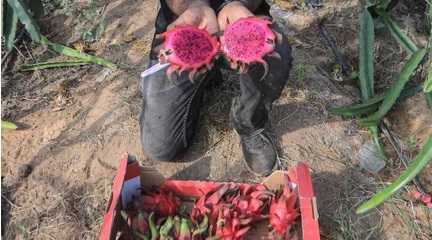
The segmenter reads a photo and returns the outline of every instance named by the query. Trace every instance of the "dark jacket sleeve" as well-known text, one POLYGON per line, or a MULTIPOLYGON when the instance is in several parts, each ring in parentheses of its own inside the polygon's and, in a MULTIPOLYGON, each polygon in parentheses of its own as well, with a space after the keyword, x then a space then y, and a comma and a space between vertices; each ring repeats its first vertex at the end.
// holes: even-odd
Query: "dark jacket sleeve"
MULTIPOLYGON (((223 7, 229 3, 236 1, 238 1, 242 3, 250 10, 256 14, 264 15, 268 15, 269 6, 266 4, 265 0, 210 0, 210 6, 218 13, 223 7)), ((175 16, 174 15, 169 8, 166 3, 165 0, 160 0, 161 6, 161 11, 165 14, 167 18, 171 17, 175 16)), ((169 21, 173 19, 167 19, 169 21)))
POLYGON ((236 1, 238 1, 242 3, 250 10, 253 12, 255 12, 259 10, 264 6, 262 5, 267 5, 264 0, 217 0, 215 1, 210 1, 213 3, 214 2, 215 6, 212 5, 213 8, 214 9, 218 12, 227 4, 236 1))
POLYGON ((210 4, 213 9, 218 12, 222 5, 225 1, 223 0, 210 0, 210 4))

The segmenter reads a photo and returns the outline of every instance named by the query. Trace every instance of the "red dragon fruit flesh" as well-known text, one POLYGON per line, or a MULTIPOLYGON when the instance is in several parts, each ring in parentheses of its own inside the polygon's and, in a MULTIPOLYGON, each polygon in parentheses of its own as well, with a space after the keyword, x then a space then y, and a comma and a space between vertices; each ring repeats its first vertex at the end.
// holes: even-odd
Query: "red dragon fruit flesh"
POLYGON ((268 64, 263 58, 266 56, 280 58, 280 55, 274 51, 276 41, 281 41, 282 37, 279 33, 273 31, 270 27, 271 22, 269 20, 257 17, 249 17, 245 18, 242 18, 227 26, 221 39, 221 47, 223 52, 230 62, 231 67, 234 69, 239 69, 241 74, 247 71, 249 65, 253 63, 259 63, 263 64, 265 70, 262 78, 266 77, 268 70, 268 64))
POLYGON ((207 31, 191 26, 178 26, 162 34, 164 42, 159 54, 159 59, 161 63, 170 63, 171 65, 167 71, 167 76, 171 79, 173 73, 177 70, 180 74, 184 71, 189 71, 189 78, 192 82, 196 73, 206 70, 211 69, 211 62, 217 53, 219 48, 219 44, 216 38, 211 36, 207 31))

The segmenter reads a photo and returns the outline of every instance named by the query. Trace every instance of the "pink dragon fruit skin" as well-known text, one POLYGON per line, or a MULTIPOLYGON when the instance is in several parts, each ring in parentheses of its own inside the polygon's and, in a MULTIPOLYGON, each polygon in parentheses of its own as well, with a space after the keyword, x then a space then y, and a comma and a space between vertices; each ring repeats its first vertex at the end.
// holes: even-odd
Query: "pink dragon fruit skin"
POLYGON ((291 226, 300 214, 299 209, 295 207, 297 200, 297 195, 294 191, 290 190, 288 186, 285 186, 282 194, 278 197, 273 198, 272 202, 270 206, 269 215, 269 221, 273 228, 276 234, 281 237, 285 236, 285 235, 291 226))

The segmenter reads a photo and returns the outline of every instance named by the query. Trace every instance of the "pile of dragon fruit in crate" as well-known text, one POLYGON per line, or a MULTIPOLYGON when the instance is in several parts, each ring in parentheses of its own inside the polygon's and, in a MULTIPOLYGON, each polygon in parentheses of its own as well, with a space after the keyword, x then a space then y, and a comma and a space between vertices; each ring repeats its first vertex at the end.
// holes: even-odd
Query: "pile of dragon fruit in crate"
POLYGON ((217 240, 238 240, 243 239, 251 228, 258 224, 263 224, 270 229, 268 238, 283 239, 291 239, 290 230, 300 214, 297 205, 297 194, 286 185, 278 191, 269 191, 263 184, 245 184, 227 183, 216 186, 209 183, 207 193, 196 199, 191 207, 187 208, 178 196, 166 189, 162 188, 143 189, 140 196, 135 198, 121 213, 132 231, 135 239, 164 240, 170 239, 187 240, 217 240))
POLYGON ((206 30, 191 26, 179 26, 164 33, 159 36, 165 40, 159 54, 159 61, 162 63, 169 63, 171 64, 167 71, 167 76, 171 79, 174 72, 181 73, 185 71, 189 71, 189 78, 192 82, 196 74, 202 73, 208 70, 212 67, 212 61, 222 55, 227 59, 231 68, 237 69, 242 73, 246 72, 251 64, 257 63, 263 65, 264 71, 263 78, 267 75, 268 69, 268 63, 262 58, 269 57, 281 58, 275 50, 276 43, 282 41, 282 35, 272 30, 270 26, 271 22, 267 19, 258 17, 242 18, 233 23, 228 25, 219 40, 215 36, 211 36, 206 30))
MULTIPOLYGON (((166 189, 160 188, 142 190, 142 194, 137 198, 122 211, 122 215, 133 232, 134 238, 154 240, 160 239, 199 240, 203 239, 238 240, 243 239, 252 228, 257 224, 265 222, 270 229, 269 237, 280 239, 290 239, 290 229, 300 215, 297 205, 297 194, 286 185, 278 191, 269 191, 263 184, 242 184, 229 183, 216 186, 209 184, 206 193, 194 201, 192 208, 187 211, 178 196, 166 189)), ((282 36, 271 29, 269 20, 257 17, 249 17, 240 19, 233 23, 228 25, 220 39, 210 35, 206 30, 191 26, 180 26, 161 34, 164 42, 159 54, 159 62, 171 64, 167 71, 167 75, 171 79, 174 72, 181 73, 185 71, 189 71, 189 78, 192 82, 195 76, 210 69, 213 61, 220 55, 224 55, 232 69, 237 69, 242 73, 246 72, 251 64, 258 63, 264 67, 263 79, 268 73, 268 65, 263 58, 267 57, 281 58, 275 50, 276 43, 282 41, 282 36)))

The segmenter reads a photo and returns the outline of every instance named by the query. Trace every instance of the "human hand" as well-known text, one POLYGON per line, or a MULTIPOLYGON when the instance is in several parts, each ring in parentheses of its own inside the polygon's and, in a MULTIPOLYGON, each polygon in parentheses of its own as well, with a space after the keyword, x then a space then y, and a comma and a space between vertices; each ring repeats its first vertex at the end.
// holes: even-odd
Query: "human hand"
POLYGON ((195 26, 201 29, 206 29, 210 34, 214 34, 218 32, 219 28, 217 18, 215 13, 213 9, 209 6, 207 2, 199 0, 191 2, 185 11, 172 23, 168 26, 168 30, 173 28, 177 26, 181 26, 188 25, 195 26))
POLYGON ((254 16, 254 14, 240 2, 236 1, 230 3, 223 7, 221 11, 219 12, 218 17, 219 28, 223 31, 227 25, 236 21, 241 18, 250 17, 250 16, 254 16))

